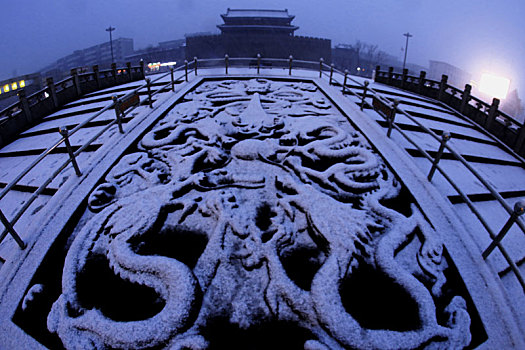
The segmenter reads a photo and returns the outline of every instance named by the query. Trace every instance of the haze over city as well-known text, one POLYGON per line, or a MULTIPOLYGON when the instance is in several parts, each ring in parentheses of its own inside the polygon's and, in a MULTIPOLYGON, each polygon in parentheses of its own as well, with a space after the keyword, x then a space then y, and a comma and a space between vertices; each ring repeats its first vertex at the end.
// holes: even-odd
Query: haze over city
POLYGON ((518 88, 522 95, 525 90, 524 75, 525 47, 522 43, 525 31, 521 23, 525 9, 525 3, 520 0, 443 1, 429 2, 415 0, 385 1, 320 1, 233 0, 203 1, 185 0, 125 1, 121 0, 101 1, 60 0, 49 2, 30 0, 4 3, 0 18, 4 33, 0 45, 0 79, 5 79, 16 74, 32 73, 74 51, 108 41, 108 33, 104 30, 110 25, 115 27, 114 38, 125 37, 134 39, 135 50, 164 41, 184 38, 184 34, 196 32, 218 32, 216 25, 221 23, 220 14, 225 13, 227 8, 249 8, 288 9, 289 13, 296 16, 294 23, 300 27, 296 34, 332 39, 332 46, 339 44, 354 44, 357 40, 378 45, 379 49, 402 59, 405 39, 402 34, 408 32, 414 35, 409 42, 408 61, 428 67, 428 60, 444 61, 457 66, 473 74, 473 79, 478 79, 483 70, 511 78, 511 88, 518 88))

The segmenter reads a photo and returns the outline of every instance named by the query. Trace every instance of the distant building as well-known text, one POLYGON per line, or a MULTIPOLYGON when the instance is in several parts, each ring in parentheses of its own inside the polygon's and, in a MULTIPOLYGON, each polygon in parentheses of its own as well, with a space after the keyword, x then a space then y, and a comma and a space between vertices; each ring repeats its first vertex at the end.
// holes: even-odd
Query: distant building
POLYGON ((470 83, 471 79, 471 74, 457 67, 445 62, 440 61, 436 61, 430 60, 429 62, 430 66, 427 78, 434 80, 441 80, 442 75, 448 75, 448 84, 456 87, 461 89, 464 88, 465 84, 470 83))
POLYGON ((6 80, 0 81, 0 110, 18 101, 17 95, 20 89, 25 89, 27 96, 41 89, 42 87, 41 75, 38 73, 23 75, 11 78, 6 80))
MULTIPOLYGON (((358 41, 355 45, 343 44, 337 44, 332 50, 332 62, 338 69, 347 70, 353 75, 371 77, 374 70, 379 65, 383 70, 393 66, 395 71, 401 71, 403 63, 394 56, 378 49, 378 46, 365 43, 358 41)), ((409 70, 409 74, 419 74, 419 71, 425 68, 411 63, 406 65, 409 70)))
MULTIPOLYGON (((112 62, 111 44, 110 41, 84 49, 74 51, 74 53, 59 59, 54 63, 46 67, 41 71, 44 76, 51 76, 57 79, 67 76, 72 68, 81 68, 90 69, 94 65, 98 65, 102 68, 109 67, 112 62)), ((114 61, 119 64, 125 64, 125 57, 131 55, 133 52, 133 39, 127 38, 119 38, 112 41, 114 61)))
POLYGON ((323 57, 327 62, 331 62, 331 41, 327 39, 295 36, 295 32, 299 27, 291 24, 295 16, 288 14, 287 10, 228 9, 226 14, 221 15, 224 23, 217 26, 222 33, 218 35, 192 35, 186 37, 186 56, 189 61, 194 57, 205 58, 224 57, 225 53, 232 57, 254 57, 258 54, 267 58, 286 58, 292 55, 295 59, 308 60, 318 60, 323 57))
POLYGON ((155 70, 158 70, 162 64, 171 64, 176 61, 177 65, 182 64, 185 59, 185 45, 186 47, 185 39, 179 39, 163 42, 159 42, 158 46, 152 46, 144 49, 138 50, 131 54, 125 57, 125 61, 130 62, 136 62, 143 60, 146 67, 155 67, 155 70))

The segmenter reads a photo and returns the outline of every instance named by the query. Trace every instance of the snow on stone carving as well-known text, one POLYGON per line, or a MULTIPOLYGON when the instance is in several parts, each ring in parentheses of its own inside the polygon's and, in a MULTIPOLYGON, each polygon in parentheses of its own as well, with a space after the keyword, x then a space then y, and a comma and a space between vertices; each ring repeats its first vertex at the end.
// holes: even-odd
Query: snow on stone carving
MULTIPOLYGON (((312 84, 258 80, 209 82, 200 86, 144 136, 135 153, 124 156, 90 197, 89 206, 96 214, 81 230, 68 252, 63 273, 62 292, 48 316, 48 328, 59 335, 66 348, 138 348, 203 349, 217 345, 220 330, 248 331, 278 325, 294 328, 288 335, 300 338, 300 347, 307 349, 337 349, 462 348, 470 343, 470 320, 464 300, 458 296, 449 297, 446 308, 438 309, 435 301, 443 296, 445 262, 440 239, 413 204, 405 215, 385 204, 399 196, 401 185, 366 141, 312 84), (116 309, 82 290, 89 284, 97 284, 97 279, 89 280, 87 271, 101 271, 105 266, 118 282, 143 288, 153 293, 151 310, 124 317, 116 309), (399 296, 399 303, 409 305, 396 322, 389 322, 362 309, 381 302, 380 298, 369 300, 352 300, 349 296, 371 287, 367 284, 392 288, 372 292, 399 296)), ((131 310, 144 300, 134 300, 131 310)))

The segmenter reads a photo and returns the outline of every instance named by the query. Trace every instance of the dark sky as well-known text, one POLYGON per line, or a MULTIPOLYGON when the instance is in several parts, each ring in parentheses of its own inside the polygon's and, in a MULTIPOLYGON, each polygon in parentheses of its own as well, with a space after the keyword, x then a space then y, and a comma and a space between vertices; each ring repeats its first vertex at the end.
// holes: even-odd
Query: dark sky
POLYGON ((379 45, 380 49, 401 58, 405 40, 402 34, 408 31, 414 35, 409 44, 408 61, 427 66, 429 59, 445 61, 471 72, 476 79, 483 69, 511 78, 513 86, 520 88, 521 96, 525 94, 525 0, 292 0, 146 0, 5 0, 2 4, 0 15, 1 38, 0 43, 0 79, 9 78, 13 73, 22 74, 34 72, 77 49, 85 48, 108 40, 108 34, 104 29, 111 25, 116 28, 113 36, 134 38, 136 50, 163 41, 181 38, 187 33, 208 31, 217 32, 215 25, 222 22, 219 15, 229 8, 251 8, 288 9, 296 18, 293 23, 301 27, 295 34, 330 38, 333 45, 340 43, 353 44, 357 40, 379 45))

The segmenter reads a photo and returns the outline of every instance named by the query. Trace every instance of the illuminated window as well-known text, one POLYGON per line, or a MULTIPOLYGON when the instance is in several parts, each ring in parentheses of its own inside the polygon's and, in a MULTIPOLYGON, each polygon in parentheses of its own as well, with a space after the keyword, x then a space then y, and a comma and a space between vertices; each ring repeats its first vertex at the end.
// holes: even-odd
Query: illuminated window
POLYGON ((10 91, 9 84, 6 84, 3 89, 4 89, 4 92, 9 92, 10 91))
POLYGON ((11 84, 12 90, 16 90, 18 87, 17 82, 14 82, 11 84))
POLYGON ((22 88, 23 88, 27 85, 25 85, 25 80, 21 80, 19 83, 19 87, 22 88))

